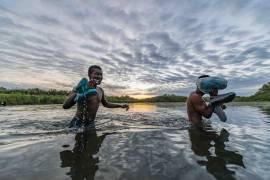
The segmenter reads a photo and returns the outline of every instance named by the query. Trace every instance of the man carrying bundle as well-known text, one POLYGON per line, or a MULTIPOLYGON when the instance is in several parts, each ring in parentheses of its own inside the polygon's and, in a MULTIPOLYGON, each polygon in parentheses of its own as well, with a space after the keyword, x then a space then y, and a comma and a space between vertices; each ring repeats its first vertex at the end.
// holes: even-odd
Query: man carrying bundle
POLYGON ((200 125, 203 117, 207 118, 211 117, 213 112, 217 114, 221 121, 226 121, 226 116, 222 109, 226 107, 222 104, 233 100, 235 96, 235 93, 229 93, 221 95, 218 95, 218 90, 225 89, 227 86, 227 82, 224 78, 216 77, 211 77, 208 75, 203 75, 199 77, 198 78, 196 83, 197 87, 195 91, 190 93, 186 103, 187 105, 187 112, 189 120, 193 125, 200 125), (208 105, 207 104, 204 100, 203 97, 204 94, 209 94, 210 96, 210 101, 208 105))
POLYGON ((74 127, 78 128, 83 127, 93 129, 96 127, 94 122, 99 105, 100 101, 104 107, 111 108, 125 108, 127 111, 130 107, 126 104, 123 105, 119 104, 114 104, 107 101, 105 97, 103 89, 99 86, 103 78, 103 73, 101 67, 94 65, 89 67, 88 71, 89 81, 85 78, 81 79, 79 83, 72 91, 67 98, 63 105, 63 109, 68 109, 77 103, 77 110, 76 114, 70 123, 70 127, 74 127))

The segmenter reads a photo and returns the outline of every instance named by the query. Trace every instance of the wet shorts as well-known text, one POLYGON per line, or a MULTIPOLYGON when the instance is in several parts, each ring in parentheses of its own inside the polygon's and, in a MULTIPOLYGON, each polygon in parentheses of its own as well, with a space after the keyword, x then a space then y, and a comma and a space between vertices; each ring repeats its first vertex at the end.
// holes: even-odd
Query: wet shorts
POLYGON ((69 128, 84 128, 91 129, 95 129, 95 124, 94 120, 90 120, 85 122, 81 119, 80 118, 75 116, 75 118, 74 116, 70 123, 69 128))

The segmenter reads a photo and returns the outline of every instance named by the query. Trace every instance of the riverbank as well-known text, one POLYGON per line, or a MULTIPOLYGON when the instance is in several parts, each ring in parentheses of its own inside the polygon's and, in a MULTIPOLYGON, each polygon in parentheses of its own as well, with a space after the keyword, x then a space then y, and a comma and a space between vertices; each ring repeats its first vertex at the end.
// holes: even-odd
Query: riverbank
MULTIPOLYGON (((7 106, 8 105, 35 105, 44 104, 42 105, 49 104, 63 104, 67 96, 68 95, 37 95, 21 94, 17 93, 15 94, 0 94, 0 102, 5 102, 7 106)), ((163 96, 158 96, 150 98, 142 99, 137 99, 127 96, 107 96, 106 99, 111 102, 116 103, 134 103, 151 102, 153 103, 158 102, 184 102, 186 101, 186 97, 182 96, 170 95, 161 95, 163 96)))
MULTIPOLYGON (((0 94, 0 103, 4 103, 9 106, 12 105, 37 105, 56 104, 63 104, 63 103, 67 96, 65 95, 35 95, 15 94, 0 94)), ((108 101, 112 102, 113 103, 145 103, 174 102, 180 102, 185 103, 186 101, 186 97, 182 96, 170 95, 163 95, 145 99, 138 99, 132 98, 128 96, 119 96, 121 97, 114 96, 110 96, 106 97, 108 101)), ((239 105, 249 103, 247 104, 254 105, 259 105, 265 103, 265 104, 270 102, 270 101, 265 100, 265 101, 260 100, 256 101, 251 101, 250 99, 246 98, 246 102, 242 97, 241 99, 237 98, 230 104, 235 105, 233 104, 239 105)))
MULTIPOLYGON (((7 89, 0 86, 0 103, 7 105, 22 105, 55 104, 62 104, 66 98, 69 92, 68 91, 51 89, 49 90, 42 90, 37 88, 31 89, 7 89)), ((180 96, 172 94, 165 94, 149 98, 141 99, 137 99, 126 95, 124 96, 106 96, 107 100, 114 103, 145 103, 152 102, 150 103, 163 102, 186 102, 187 96, 180 96)), ((270 102, 270 83, 265 83, 254 95, 248 96, 237 96, 233 101, 239 103, 244 102, 248 102, 252 104, 254 102, 270 102)))

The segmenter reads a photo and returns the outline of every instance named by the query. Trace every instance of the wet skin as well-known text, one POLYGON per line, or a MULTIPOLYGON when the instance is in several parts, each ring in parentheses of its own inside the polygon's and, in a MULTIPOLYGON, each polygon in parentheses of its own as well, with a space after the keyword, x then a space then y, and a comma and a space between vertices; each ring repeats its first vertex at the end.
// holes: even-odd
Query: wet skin
MULTIPOLYGON (((207 105, 203 99, 202 96, 205 94, 202 92, 197 88, 196 91, 190 93, 189 98, 188 96, 186 104, 187 106, 187 110, 188 118, 191 123, 195 125, 199 125, 201 123, 202 119, 202 117, 209 118, 211 117, 214 110, 214 107, 210 106, 207 106, 207 105)), ((215 88, 210 94, 210 96, 215 96, 219 93, 218 92, 215 88)))
MULTIPOLYGON (((102 103, 104 107, 111 108, 124 108, 127 110, 129 109, 129 105, 125 104, 124 105, 111 103, 107 101, 102 88, 97 86, 100 85, 103 78, 103 74, 101 69, 95 68, 91 74, 89 74, 89 81, 92 87, 97 89, 97 94, 89 97, 82 103, 77 103, 77 108, 76 116, 80 118, 81 119, 90 120, 94 120, 96 116, 97 111, 99 107, 100 102, 102 103)), ((63 109, 67 109, 71 107, 76 104, 74 100, 76 96, 76 92, 72 91, 67 98, 63 105, 63 109)))

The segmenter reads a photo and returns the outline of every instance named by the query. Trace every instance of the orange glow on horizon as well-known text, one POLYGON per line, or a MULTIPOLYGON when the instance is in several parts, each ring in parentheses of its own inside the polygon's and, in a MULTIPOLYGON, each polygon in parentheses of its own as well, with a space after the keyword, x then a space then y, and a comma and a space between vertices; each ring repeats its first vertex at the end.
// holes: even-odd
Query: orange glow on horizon
POLYGON ((148 98, 155 97, 155 95, 130 95, 130 97, 137 99, 143 99, 148 98))

